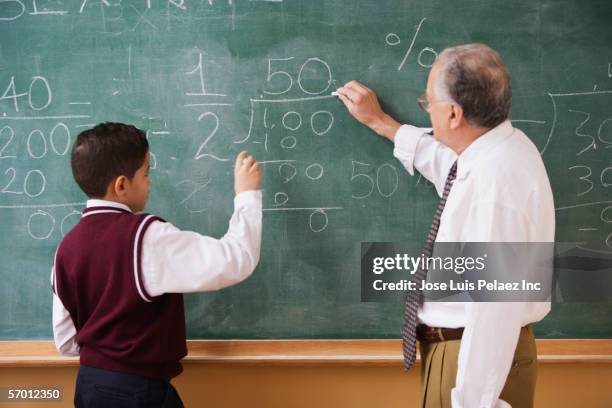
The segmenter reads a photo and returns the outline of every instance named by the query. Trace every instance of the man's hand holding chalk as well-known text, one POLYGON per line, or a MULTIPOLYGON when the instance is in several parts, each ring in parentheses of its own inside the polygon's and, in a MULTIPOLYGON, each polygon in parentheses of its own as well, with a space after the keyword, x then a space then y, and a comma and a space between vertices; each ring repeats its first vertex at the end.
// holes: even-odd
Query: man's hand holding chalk
POLYGON ((375 93, 370 89, 364 85, 354 80, 352 80, 342 87, 338 88, 332 95, 336 94, 345 105, 351 115, 361 123, 367 126, 380 135, 394 141, 395 135, 400 126, 398 122, 383 112, 381 108, 375 93))

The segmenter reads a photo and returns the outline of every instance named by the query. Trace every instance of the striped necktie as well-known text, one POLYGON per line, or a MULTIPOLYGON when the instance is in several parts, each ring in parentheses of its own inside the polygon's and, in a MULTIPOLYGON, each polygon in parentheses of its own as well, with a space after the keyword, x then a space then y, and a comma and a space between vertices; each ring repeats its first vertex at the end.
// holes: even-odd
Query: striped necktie
MULTIPOLYGON (((416 358, 416 337, 417 315, 418 308, 422 301, 422 294, 420 290, 408 291, 406 299, 404 315, 404 323, 402 329, 402 341, 404 361, 404 366, 407 370, 412 367, 416 358)), ((430 228, 426 243, 422 252, 425 257, 432 257, 434 244, 439 229, 441 216, 444 209, 449 192, 456 177, 457 165, 456 160, 448 174, 444 188, 443 194, 438 204, 432 224, 430 228)), ((421 282, 426 278, 427 270, 423 267, 419 267, 414 275, 414 280, 417 288, 421 288, 421 282)))

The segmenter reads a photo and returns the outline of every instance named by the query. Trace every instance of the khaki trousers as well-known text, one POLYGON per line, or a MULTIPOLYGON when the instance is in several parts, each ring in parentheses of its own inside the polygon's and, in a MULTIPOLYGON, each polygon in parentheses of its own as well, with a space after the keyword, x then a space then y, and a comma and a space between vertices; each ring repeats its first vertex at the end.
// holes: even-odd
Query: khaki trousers
MULTIPOLYGON (((422 362, 421 369, 421 408, 451 408, 451 391, 454 387, 457 371, 460 340, 452 340, 426 344, 420 341, 420 346, 422 362)), ((532 408, 533 404, 537 372, 537 354, 533 330, 531 324, 522 328, 514 356, 513 362, 500 398, 507 402, 514 408, 532 408)))

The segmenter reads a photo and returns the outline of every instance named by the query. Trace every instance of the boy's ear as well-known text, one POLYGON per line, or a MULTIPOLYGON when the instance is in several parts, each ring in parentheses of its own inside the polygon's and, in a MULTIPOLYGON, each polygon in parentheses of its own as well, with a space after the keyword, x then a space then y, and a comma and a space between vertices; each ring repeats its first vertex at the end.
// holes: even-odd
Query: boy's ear
POLYGON ((122 175, 117 177, 113 183, 113 189, 115 194, 119 197, 123 196, 125 193, 127 189, 127 184, 129 180, 128 180, 126 176, 122 175))

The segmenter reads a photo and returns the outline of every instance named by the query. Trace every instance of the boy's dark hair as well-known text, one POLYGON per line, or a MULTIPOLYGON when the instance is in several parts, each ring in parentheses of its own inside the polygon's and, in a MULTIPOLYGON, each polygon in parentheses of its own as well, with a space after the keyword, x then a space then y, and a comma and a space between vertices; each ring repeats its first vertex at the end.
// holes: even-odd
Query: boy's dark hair
POLYGON ((78 185, 88 197, 93 198, 104 197, 109 184, 114 178, 123 175, 131 180, 135 173, 144 163, 149 147, 145 132, 131 125, 106 122, 98 125, 91 129, 81 132, 78 136, 71 153, 71 164, 73 176, 78 185))

